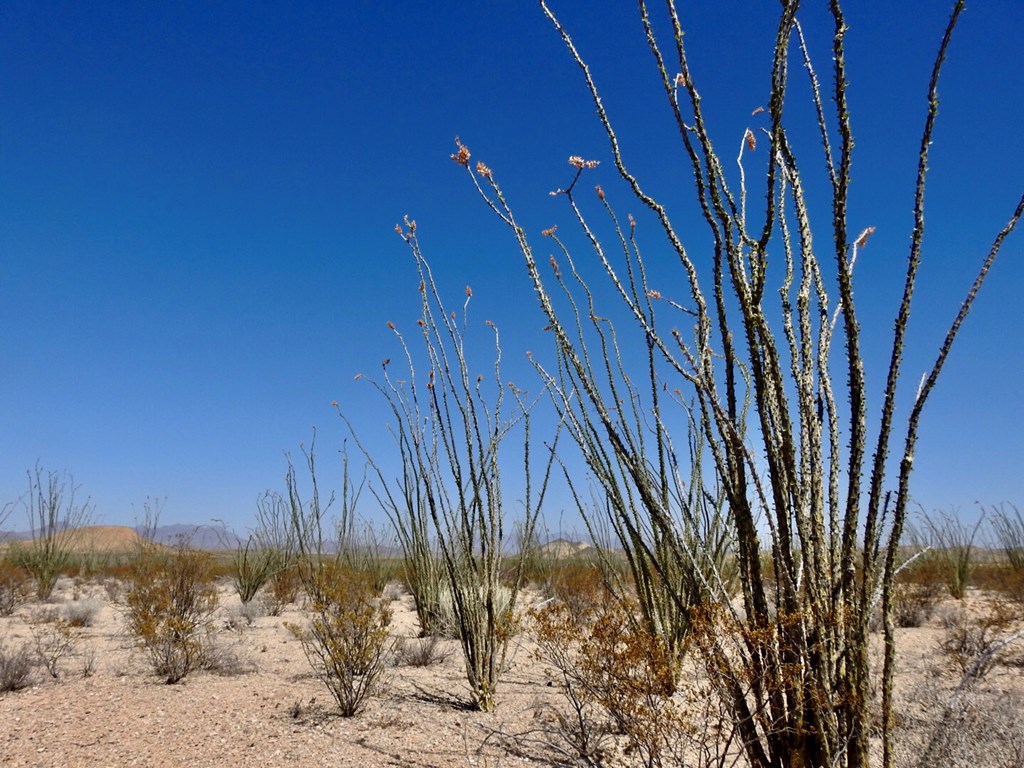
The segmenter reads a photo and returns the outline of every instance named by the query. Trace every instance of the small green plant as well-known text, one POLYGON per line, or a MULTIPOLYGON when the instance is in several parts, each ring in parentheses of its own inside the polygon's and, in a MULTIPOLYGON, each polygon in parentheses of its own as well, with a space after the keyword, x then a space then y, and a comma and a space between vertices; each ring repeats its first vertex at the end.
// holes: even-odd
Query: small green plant
POLYGON ((240 542, 232 553, 230 572, 233 584, 243 605, 248 604, 271 578, 282 566, 282 555, 275 550, 262 546, 255 537, 251 536, 244 542, 240 542))
POLYGON ((379 689, 386 673, 388 656, 392 646, 388 631, 391 618, 390 608, 376 596, 372 586, 363 575, 336 564, 328 564, 310 573, 311 583, 306 585, 311 602, 309 622, 304 626, 289 624, 288 628, 300 640, 305 655, 317 677, 324 683, 337 703, 343 717, 352 717, 362 709, 367 699, 379 689))
POLYGON ((127 625, 130 633, 139 640, 149 657, 155 672, 169 684, 177 682, 204 663, 207 635, 211 631, 213 615, 218 605, 218 599, 212 576, 212 561, 209 554, 191 549, 185 542, 169 550, 150 544, 139 552, 131 574, 125 596, 127 625))

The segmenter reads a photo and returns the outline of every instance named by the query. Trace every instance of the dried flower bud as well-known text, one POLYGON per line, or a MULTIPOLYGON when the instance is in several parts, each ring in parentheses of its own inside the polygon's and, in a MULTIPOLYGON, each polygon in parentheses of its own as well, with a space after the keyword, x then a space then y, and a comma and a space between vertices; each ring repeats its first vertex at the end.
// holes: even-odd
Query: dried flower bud
POLYGON ((553 255, 549 257, 550 263, 556 277, 560 277, 561 275, 560 269, 558 263, 553 255))
POLYGON ((387 358, 382 361, 382 367, 386 367, 390 364, 391 360, 390 358, 387 358))
POLYGON ((551 331, 553 327, 552 325, 546 325, 543 329, 543 331, 548 332, 546 331, 551 331))
POLYGON ((408 224, 410 231, 410 232, 415 233, 416 229, 416 221, 414 220, 408 220, 408 224))
POLYGON ((597 195, 599 199, 599 200, 604 201, 605 199, 605 195, 601 186, 597 184, 596 189, 597 195))
POLYGON ((485 324, 489 327, 494 329, 495 325, 491 320, 487 319, 486 321, 485 319, 485 324))
POLYGON ((331 406, 334 407, 338 407, 339 404, 337 400, 333 400, 331 403, 331 406))
POLYGON ((395 326, 393 322, 388 320, 386 324, 389 329, 394 330, 395 330, 395 326))
POLYGON ((468 167, 470 156, 470 152, 466 146, 461 143, 459 137, 455 137, 455 142, 458 148, 458 152, 451 155, 451 159, 458 164, 464 167, 468 167))
POLYGON ((628 222, 631 229, 635 229, 636 225, 635 218, 631 215, 633 214, 628 214, 627 219, 628 217, 628 222))
POLYGON ((557 225, 550 227, 541 231, 542 236, 550 237, 555 233, 557 229, 557 225))
POLYGON ((854 243, 855 247, 860 248, 864 247, 869 237, 874 233, 876 228, 874 226, 870 226, 865 229, 862 232, 854 243))
POLYGON ((467 285, 465 289, 466 296, 468 297, 472 297, 472 291, 471 287, 467 285))
POLYGON ((659 300, 663 298, 662 294, 657 290, 651 289, 647 291, 647 297, 655 300, 659 300))
POLYGON ((758 106, 751 114, 751 116, 755 116, 764 112, 765 110, 766 109, 762 106, 758 106))
POLYGON ((490 179, 492 178, 492 172, 490 168, 481 161, 476 164, 476 170, 479 175, 485 178, 490 179))
POLYGON ((355 375, 354 380, 358 380, 364 377, 362 373, 359 373, 355 375))
POLYGON ((592 160, 584 160, 582 157, 575 155, 569 157, 568 162, 570 165, 578 169, 591 169, 596 168, 600 161, 592 160))
POLYGON ((397 234, 398 233, 400 236, 404 234, 403 233, 402 227, 398 224, 396 223, 395 227, 394 228, 397 234))
POLYGON ((419 319, 418 318, 417 323, 419 327, 423 327, 425 326, 425 322, 423 319, 419 319))
POLYGON ((676 75, 675 79, 675 83, 676 87, 685 87, 686 81, 684 76, 681 72, 676 75))
POLYGON ((752 152, 756 150, 756 139, 754 133, 748 128, 744 135, 744 139, 749 150, 752 152))
POLYGON ((482 382, 483 381, 483 377, 482 374, 478 374, 476 380, 478 384, 482 382))

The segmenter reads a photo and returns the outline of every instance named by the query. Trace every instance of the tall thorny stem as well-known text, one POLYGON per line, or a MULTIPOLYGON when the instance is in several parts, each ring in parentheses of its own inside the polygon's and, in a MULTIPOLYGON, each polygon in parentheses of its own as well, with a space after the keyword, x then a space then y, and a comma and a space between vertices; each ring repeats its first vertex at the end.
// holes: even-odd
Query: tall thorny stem
POLYGON ((573 183, 558 191, 645 345, 642 364, 629 355, 611 318, 600 312, 589 277, 553 228, 544 231, 554 245, 550 273, 542 273, 531 244, 489 167, 470 164, 470 152, 461 142, 452 159, 465 168, 486 205, 512 230, 555 343, 556 365, 533 362, 607 501, 604 508, 630 562, 647 622, 670 643, 682 641, 666 630, 688 625, 692 644, 731 711, 752 766, 867 766, 872 688, 868 652, 870 609, 880 591, 885 619, 881 733, 884 765, 893 765, 893 663, 892 582, 909 499, 909 483, 921 411, 995 257, 1024 211, 1024 197, 993 243, 905 417, 895 493, 886 490, 890 450, 898 439, 897 402, 912 301, 922 257, 927 160, 937 114, 939 74, 964 3, 957 0, 939 46, 928 87, 906 277, 890 347, 890 362, 877 423, 869 419, 863 344, 854 298, 853 268, 874 227, 851 236, 847 219, 854 140, 847 94, 846 23, 838 0, 828 3, 832 19, 832 112, 828 113, 797 15, 799 1, 784 0, 776 29, 769 101, 763 220, 749 221, 744 154, 757 150, 757 134, 744 131, 739 155, 740 185, 737 199, 710 136, 683 42, 683 26, 673 0, 664 4, 672 35, 671 54, 658 40, 645 0, 638 1, 640 19, 695 182, 698 205, 714 240, 709 269, 689 254, 668 212, 631 171, 588 64, 545 0, 539 3, 582 73, 606 136, 615 168, 636 199, 655 216, 685 275, 689 298, 679 302, 650 285, 631 217, 627 237, 603 189, 596 190, 619 244, 625 271, 606 250, 577 201, 576 183, 598 163, 572 157, 573 183), (812 236, 810 205, 784 117, 791 55, 806 69, 831 193, 831 240, 836 269, 830 278, 812 236), (742 595, 743 614, 733 611, 722 560, 706 554, 714 542, 733 549, 742 595), (671 433, 681 423, 687 432, 693 475, 689 489, 681 482, 671 433), (668 620, 645 594, 654 583, 685 623, 668 620), (770 264, 779 273, 779 313, 767 292, 770 264), (693 319, 692 338, 672 324, 684 315, 693 319), (700 478, 704 455, 712 462, 714 482, 700 478), (767 533, 770 569, 762 561, 761 532, 767 533), (701 517, 720 493, 722 513, 701 517), (674 403, 686 409, 682 421, 667 410, 674 403), (842 355, 832 353, 836 331, 843 345, 842 355), (845 367, 845 386, 831 366, 845 367), (873 454, 868 457, 869 435, 877 435, 873 454))

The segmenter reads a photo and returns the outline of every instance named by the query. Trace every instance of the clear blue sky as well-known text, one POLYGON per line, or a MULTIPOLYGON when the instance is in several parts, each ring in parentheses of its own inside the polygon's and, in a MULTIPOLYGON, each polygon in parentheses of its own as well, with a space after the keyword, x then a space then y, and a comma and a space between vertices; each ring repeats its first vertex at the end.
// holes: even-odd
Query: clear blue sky
MULTIPOLYGON (((333 472, 344 433, 330 402, 338 399, 373 445, 384 451, 384 410, 356 375, 396 352, 385 321, 411 328, 418 312, 415 276, 407 250, 392 229, 405 213, 416 219, 425 249, 453 302, 472 283, 476 318, 493 318, 503 330, 511 378, 536 390, 522 353, 543 348, 542 321, 515 246, 448 158, 457 134, 496 171, 530 233, 569 219, 563 204, 546 193, 568 181, 566 158, 575 153, 606 161, 590 179, 615 189, 614 172, 578 72, 535 3, 521 3, 65 3, 6 0, 0 14, 0 501, 18 498, 33 463, 71 471, 107 523, 129 523, 146 496, 166 497, 165 521, 248 523, 260 490, 282 487, 285 450, 295 450, 317 424, 324 472, 333 472)), ((951 49, 932 161, 925 257, 907 364, 912 389, 993 236, 1008 217, 1024 186, 1023 4, 1015 0, 970 3, 951 49)), ((878 227, 856 275, 876 395, 886 359, 878 344, 894 317, 909 234, 914 166, 931 57, 947 17, 946 3, 916 0, 898 3, 847 2, 850 97, 857 142, 850 228, 878 227)), ((925 416, 914 493, 927 508, 1024 501, 1024 317, 1018 304, 1024 280, 1024 238, 1009 240, 925 416)), ((553 1, 595 71, 635 168, 679 210, 693 209, 681 156, 672 141, 633 3, 553 1)), ((766 93, 775 3, 685 3, 690 57, 723 153, 730 158, 766 93)), ((831 72, 828 29, 816 2, 804 15, 822 78, 831 72)), ((655 260, 662 243, 653 230, 646 251, 655 260)), ((638 209, 619 189, 621 212, 638 209)))

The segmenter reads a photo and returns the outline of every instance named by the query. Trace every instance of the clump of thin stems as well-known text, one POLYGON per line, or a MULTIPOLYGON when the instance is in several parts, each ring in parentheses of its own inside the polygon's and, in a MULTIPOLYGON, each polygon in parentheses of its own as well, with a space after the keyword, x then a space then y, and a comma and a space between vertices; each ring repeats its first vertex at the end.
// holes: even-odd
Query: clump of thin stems
POLYGON ((75 485, 73 477, 65 472, 45 471, 38 462, 34 469, 28 472, 28 491, 20 501, 26 512, 31 534, 31 542, 13 547, 10 556, 13 561, 31 574, 35 582, 37 600, 49 599, 60 573, 70 564, 77 547, 81 529, 90 524, 94 514, 94 507, 89 499, 79 504, 75 499, 79 486, 75 485))
POLYGON ((1016 506, 1010 505, 1003 505, 992 509, 990 513, 991 525, 997 545, 1011 568, 1018 574, 1024 574, 1024 516, 1016 506))

